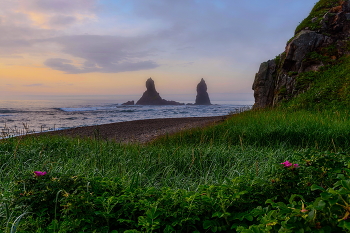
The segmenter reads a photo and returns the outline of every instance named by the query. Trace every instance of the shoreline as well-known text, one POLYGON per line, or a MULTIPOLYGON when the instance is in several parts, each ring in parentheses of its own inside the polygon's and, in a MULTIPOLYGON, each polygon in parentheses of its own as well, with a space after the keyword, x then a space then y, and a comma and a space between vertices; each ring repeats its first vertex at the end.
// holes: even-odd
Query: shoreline
POLYGON ((66 129, 32 134, 27 136, 36 136, 49 135, 54 136, 56 135, 83 138, 100 139, 114 141, 122 143, 141 143, 141 144, 149 142, 161 136, 168 134, 173 134, 184 130, 204 127, 224 121, 227 117, 227 115, 222 116, 202 117, 167 118, 150 119, 130 121, 112 123, 92 126, 86 126, 66 129))

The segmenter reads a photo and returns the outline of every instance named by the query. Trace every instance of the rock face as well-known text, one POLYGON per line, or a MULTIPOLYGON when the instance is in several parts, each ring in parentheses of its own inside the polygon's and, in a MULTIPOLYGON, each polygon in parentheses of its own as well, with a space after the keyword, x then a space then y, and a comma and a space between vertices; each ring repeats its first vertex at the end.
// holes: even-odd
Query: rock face
POLYGON ((308 83, 300 78, 302 73, 313 71, 317 71, 322 67, 330 64, 342 56, 349 53, 350 19, 350 0, 346 1, 342 1, 322 10, 327 10, 327 13, 313 17, 312 13, 320 9, 321 2, 317 3, 314 8, 309 17, 304 20, 301 25, 307 26, 299 28, 295 35, 287 44, 284 52, 274 59, 262 63, 256 76, 252 88, 254 91, 255 103, 253 108, 262 108, 275 106, 282 101, 291 99, 297 95, 306 91, 309 87, 308 83))
POLYGON ((135 103, 138 105, 183 105, 183 103, 181 103, 174 101, 170 101, 162 99, 157 91, 156 91, 154 82, 151 77, 146 82, 146 86, 147 90, 143 93, 142 97, 135 103))
POLYGON ((134 100, 130 101, 128 101, 122 104, 123 105, 134 105, 134 103, 135 105, 134 100))
POLYGON ((196 98, 195 105, 211 105, 211 104, 208 93, 207 92, 207 86, 203 78, 202 78, 198 85, 197 86, 197 94, 196 98))
POLYGON ((275 82, 273 74, 275 73, 276 68, 276 64, 274 60, 270 60, 266 62, 263 62, 260 66, 259 72, 256 74, 254 83, 253 84, 254 95, 255 101, 254 107, 259 108, 265 107, 270 105, 271 104, 268 104, 273 102, 274 94, 275 82))

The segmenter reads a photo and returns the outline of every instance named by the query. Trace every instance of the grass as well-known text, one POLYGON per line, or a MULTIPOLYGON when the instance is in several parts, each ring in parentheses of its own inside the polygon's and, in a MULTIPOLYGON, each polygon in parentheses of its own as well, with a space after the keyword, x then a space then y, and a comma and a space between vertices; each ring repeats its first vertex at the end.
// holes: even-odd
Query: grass
POLYGON ((349 109, 350 105, 350 91, 349 87, 350 81, 349 69, 350 57, 348 56, 344 56, 338 60, 336 64, 326 67, 322 70, 315 72, 307 72, 296 78, 297 84, 304 82, 304 84, 298 84, 308 86, 307 91, 292 99, 288 102, 283 104, 282 107, 294 110, 300 109, 307 110, 316 110, 320 111, 323 109, 333 109, 333 111, 337 111, 337 109, 349 109))
MULTIPOLYGON (((227 178, 232 178, 236 176, 251 173, 255 175, 257 165, 259 169, 259 173, 264 170, 259 162, 263 159, 261 155, 267 155, 275 159, 275 150, 268 147, 257 148, 249 145, 230 145, 226 143, 215 143, 207 145, 203 142, 198 144, 175 145, 171 146, 158 144, 146 146, 139 145, 131 146, 123 145, 102 141, 97 142, 56 137, 49 138, 12 139, 0 144, 2 169, 3 175, 2 180, 19 179, 35 170, 45 170, 54 175, 73 174, 90 178, 97 177, 122 177, 128 185, 135 176, 139 177, 142 186, 167 186, 175 188, 195 189, 199 184, 220 184, 227 178)), ((290 153, 292 149, 284 149, 290 153)), ((285 157, 280 155, 281 161, 285 157)))
POLYGON ((60 137, 43 137, 11 138, 0 142, 1 180, 10 180, 17 179, 36 170, 44 170, 56 175, 67 174, 74 174, 86 177, 122 177, 128 184, 136 174, 141 180, 142 186, 164 186, 192 189, 202 184, 221 184, 227 178, 233 178, 240 175, 246 175, 252 177, 257 175, 257 166, 259 177, 264 177, 263 174, 268 173, 272 163, 292 158, 294 154, 310 148, 323 151, 347 151, 350 145, 350 121, 348 112, 332 112, 322 113, 302 111, 295 112, 268 110, 270 111, 250 111, 234 116, 222 124, 204 130, 195 130, 187 131, 171 137, 165 137, 148 145, 124 145, 106 141, 83 140, 60 137))
POLYGON ((282 148, 314 148, 324 150, 338 150, 346 149, 349 145, 348 137, 349 121, 348 111, 336 111, 314 112, 306 111, 267 110, 263 111, 250 111, 233 117, 222 124, 204 131, 187 131, 169 139, 158 141, 163 144, 170 144, 174 145, 183 143, 198 144, 224 144, 244 147, 249 146, 271 148, 281 147, 282 148))
MULTIPOLYGON (((73 139, 62 137, 23 137, 11 138, 0 141, 0 191, 2 203, 0 207, 0 229, 10 229, 8 223, 17 224, 15 217, 21 216, 21 221, 23 225, 19 224, 18 229, 28 224, 33 228, 33 222, 41 219, 21 215, 30 211, 30 205, 25 208, 14 201, 14 194, 18 188, 18 183, 31 177, 34 170, 47 171, 53 179, 63 177, 82 177, 85 181, 83 186, 100 179, 117 179, 117 183, 122 186, 124 190, 142 190, 142 196, 150 189, 160 190, 186 190, 197 194, 203 192, 203 187, 231 187, 230 185, 244 185, 244 190, 249 190, 256 186, 259 191, 270 182, 272 174, 276 174, 276 167, 286 160, 293 161, 300 163, 300 155, 305 157, 325 151, 349 154, 350 142, 350 118, 347 110, 318 112, 273 109, 261 111, 249 111, 234 115, 224 123, 201 130, 194 130, 186 131, 170 137, 166 136, 148 145, 124 145, 106 141, 73 139)), ((45 222, 41 222, 39 226, 45 226, 45 222)), ((56 193, 65 193, 59 189, 56 193)), ((267 194, 275 191, 267 190, 267 194)), ((32 181, 26 181, 28 186, 32 181)), ((55 198, 50 205, 54 205, 55 198)), ((265 193, 262 198, 267 198, 265 193)))

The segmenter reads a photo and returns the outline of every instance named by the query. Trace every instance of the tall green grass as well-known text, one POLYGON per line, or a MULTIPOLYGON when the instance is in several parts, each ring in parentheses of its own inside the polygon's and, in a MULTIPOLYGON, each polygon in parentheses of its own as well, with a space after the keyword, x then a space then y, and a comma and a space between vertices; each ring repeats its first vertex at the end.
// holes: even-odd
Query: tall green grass
POLYGON ((47 171, 54 175, 60 176, 66 174, 83 176, 88 178, 99 177, 118 177, 124 180, 125 184, 129 185, 137 179, 140 186, 145 186, 181 188, 194 190, 201 184, 222 184, 227 180, 238 176, 261 177, 268 172, 272 164, 293 156, 295 150, 281 146, 277 148, 265 147, 257 148, 253 146, 245 145, 214 144, 210 145, 199 144, 172 145, 151 145, 147 146, 139 145, 122 145, 110 142, 82 140, 58 137, 48 138, 40 138, 33 137, 25 139, 10 139, 0 144, 1 184, 5 184, 14 180, 18 180, 36 170, 47 171))
POLYGON ((170 137, 164 137, 148 145, 124 145, 106 141, 73 139, 62 137, 19 137, 0 141, 0 180, 2 184, 16 180, 36 170, 42 170, 59 175, 66 174, 79 175, 87 177, 121 177, 127 185, 137 179, 140 186, 148 186, 193 189, 202 184, 221 184, 227 180, 243 175, 251 180, 255 177, 264 178, 270 171, 271 165, 288 159, 292 159, 294 155, 309 149, 321 151, 348 151, 350 147, 350 121, 348 112, 312 112, 302 111, 294 112, 279 110, 269 110, 267 111, 251 111, 233 116, 221 124, 202 130, 198 129, 183 132, 170 137))
POLYGON ((10 229, 11 225, 17 224, 16 219, 26 212, 18 212, 15 206, 11 206, 14 190, 18 189, 17 183, 26 177, 30 177, 34 171, 47 171, 52 177, 73 176, 83 177, 91 181, 102 178, 113 179, 118 179, 125 188, 153 188, 160 190, 166 187, 174 190, 178 189, 195 191, 203 185, 219 185, 231 184, 236 179, 248 186, 253 187, 266 184, 278 165, 286 160, 295 162, 303 156, 324 151, 349 153, 350 143, 350 119, 348 110, 336 111, 311 112, 307 111, 291 111, 279 109, 258 111, 249 111, 232 116, 220 124, 203 129, 196 129, 182 132, 172 136, 166 136, 146 145, 128 145, 115 143, 110 141, 82 139, 63 137, 32 136, 11 138, 0 141, 0 229, 10 229))
POLYGON ((241 148, 248 146, 271 148, 291 148, 296 149, 307 148, 311 148, 319 150, 330 150, 335 151, 348 150, 350 143, 350 119, 348 110, 315 112, 316 111, 296 111, 276 110, 250 111, 241 114, 233 116, 223 123, 205 130, 193 130, 180 133, 174 137, 164 138, 154 143, 156 144, 177 145, 214 145, 241 146, 241 148))

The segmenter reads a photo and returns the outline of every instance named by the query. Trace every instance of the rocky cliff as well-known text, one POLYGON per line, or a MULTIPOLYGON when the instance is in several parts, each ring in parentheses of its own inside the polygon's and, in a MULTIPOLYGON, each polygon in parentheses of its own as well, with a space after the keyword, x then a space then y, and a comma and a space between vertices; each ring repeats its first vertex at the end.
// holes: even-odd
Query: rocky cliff
POLYGON ((343 57, 349 54, 350 49, 350 0, 346 1, 330 0, 320 0, 314 7, 309 15, 297 28, 294 36, 287 44, 284 52, 273 59, 262 63, 256 76, 253 85, 255 101, 254 108, 274 107, 283 101, 287 101, 306 91, 311 87, 313 80, 317 75, 317 72, 335 64, 343 57))
POLYGON ((146 86, 147 90, 143 93, 142 97, 135 103, 138 105, 183 105, 183 103, 181 103, 174 101, 170 101, 162 99, 159 94, 156 90, 154 82, 151 77, 146 82, 146 86))

